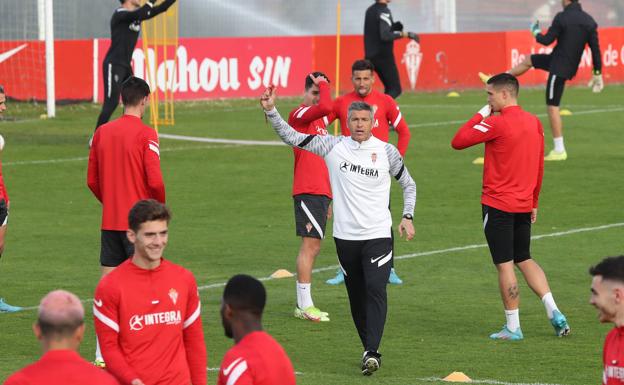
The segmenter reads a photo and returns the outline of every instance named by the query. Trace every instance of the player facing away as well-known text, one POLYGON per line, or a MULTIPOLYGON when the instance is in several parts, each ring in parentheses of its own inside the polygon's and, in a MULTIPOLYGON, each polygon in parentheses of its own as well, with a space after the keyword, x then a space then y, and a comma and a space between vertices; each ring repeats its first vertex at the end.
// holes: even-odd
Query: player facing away
MULTIPOLYGON (((330 118, 330 122, 336 118, 340 120, 342 135, 347 136, 351 135, 348 123, 348 110, 351 104, 356 101, 367 103, 373 107, 374 117, 372 131, 373 136, 385 142, 389 141, 390 125, 394 128, 398 135, 397 149, 403 158, 408 148, 411 134, 396 102, 391 97, 373 89, 374 79, 374 66, 369 60, 356 60, 352 66, 352 82, 354 91, 338 98, 334 101, 332 114, 330 118)), ((338 284, 344 281, 343 271, 339 269, 335 277, 327 281, 328 284, 338 284)), ((392 265, 388 283, 401 284, 401 280, 392 265)))
POLYGON ((108 121, 118 105, 122 85, 132 74, 131 60, 139 35, 142 21, 150 19, 166 11, 177 0, 165 0, 155 7, 156 0, 147 0, 142 7, 140 0, 120 0, 121 6, 115 10, 110 20, 111 36, 111 44, 102 64, 104 92, 104 103, 96 125, 96 129, 108 121))
POLYGON ((522 110, 517 101, 519 86, 517 79, 512 75, 504 73, 489 78, 486 87, 488 103, 459 129, 451 143, 454 149, 461 150, 481 143, 485 143, 485 159, 483 177, 483 188, 481 196, 483 227, 492 258, 498 272, 499 287, 505 311, 506 323, 502 330, 489 336, 493 339, 514 340, 523 340, 519 317, 519 291, 514 266, 519 268, 529 286, 541 299, 557 336, 565 336, 571 331, 564 315, 559 311, 550 290, 546 276, 541 268, 531 257, 530 248, 531 224, 536 222, 539 195, 542 183, 543 167, 544 138, 542 125, 536 116, 522 110))
POLYGON ((553 138, 554 147, 544 159, 548 161, 561 161, 567 159, 567 153, 564 145, 562 121, 559 108, 566 80, 570 80, 576 75, 586 43, 591 48, 593 67, 593 77, 589 84, 593 92, 597 93, 601 92, 604 86, 601 72, 602 68, 601 56, 597 29, 598 25, 588 13, 584 12, 578 0, 561 0, 564 10, 556 15, 546 34, 542 34, 537 21, 531 26, 531 31, 537 42, 543 45, 551 45, 556 39, 557 43, 551 54, 534 54, 527 57, 524 61, 512 68, 507 72, 515 76, 520 76, 533 67, 549 72, 546 88, 546 97, 547 111, 553 138))
MULTIPOLYGON (((2 174, 1 161, 0 162, 0 259, 4 251, 5 238, 8 222, 9 199, 2 174)), ((0 313, 16 312, 22 310, 22 308, 17 306, 12 306, 5 302, 3 298, 0 298, 0 313)), ((6 96, 4 87, 0 85, 0 115, 3 114, 6 109, 6 96)))
POLYGON ((409 241, 414 235, 412 217, 416 199, 416 185, 405 166, 398 150, 392 145, 376 138, 371 134, 374 118, 373 107, 363 102, 352 102, 348 112, 348 120, 351 136, 323 136, 299 133, 285 122, 275 108, 275 88, 269 87, 262 95, 261 104, 275 131, 286 144, 310 151, 324 158, 329 172, 334 202, 334 214, 333 231, 340 267, 344 275, 353 320, 364 348, 361 364, 363 375, 370 375, 381 366, 381 355, 378 351, 384 329, 387 311, 387 295, 386 288, 393 256, 393 241, 391 236, 392 218, 389 208, 391 177, 396 178, 403 190, 403 217, 398 227, 401 237, 404 233, 409 241))
MULTIPOLYGON (((142 123, 141 119, 145 111, 150 91, 146 81, 132 76, 124 84, 122 90, 122 98, 124 105, 124 114, 119 118, 100 127, 94 135, 88 163, 87 184, 94 195, 102 205, 101 240, 100 260, 102 277, 133 255, 134 250, 126 235, 128 228, 128 213, 135 203, 140 200, 152 198, 165 203, 165 189, 160 167, 158 134, 153 129, 142 123)), ((98 345, 96 349, 95 363, 100 366, 104 365, 98 345)))
POLYGON ((592 277, 590 302, 598 311, 598 318, 601 323, 613 323, 614 327, 608 334, 605 341, 603 351, 603 385, 624 385, 624 254, 616 257, 608 257, 588 270, 592 277))
POLYGON ((96 331, 107 366, 107 371, 115 376, 122 384, 133 385, 155 384, 164 385, 190 384, 195 385, 205 385, 207 381, 206 373, 207 356, 201 319, 201 305, 195 278, 190 271, 163 258, 163 254, 168 242, 168 227, 171 217, 169 209, 158 201, 152 199, 138 201, 128 214, 129 227, 127 235, 135 250, 134 255, 101 280, 95 291, 93 310, 96 331))
POLYGON ((37 385, 41 384, 54 385, 82 385, 86 384, 101 385, 119 385, 118 381, 108 373, 95 367, 80 356, 78 352, 79 346, 83 339, 85 330, 84 319, 84 308, 78 297, 72 293, 62 290, 55 290, 43 297, 38 308, 38 317, 33 327, 33 332, 40 343, 43 353, 42 357, 36 362, 11 375, 4 383, 4 385, 37 385))
POLYGON ((235 344, 225 355, 222 361, 218 378, 217 385, 292 385, 296 383, 295 374, 291 361, 280 344, 262 329, 262 315, 266 300, 266 290, 260 281, 248 275, 236 275, 227 282, 223 294, 221 309, 221 319, 226 337, 233 339, 235 344))
MULTIPOLYGON (((296 234, 301 237, 301 245, 296 259, 297 271, 296 293, 297 303, 294 313, 295 317, 317 322, 330 320, 328 314, 315 306, 311 294, 311 287, 312 271, 315 260, 321 250, 321 243, 324 238, 326 223, 331 214, 331 189, 327 168, 323 159, 317 155, 297 148, 293 148, 294 160, 293 194, 296 230, 296 234)), ((308 134, 327 135, 327 115, 331 112, 332 106, 329 84, 327 78, 323 73, 315 72, 306 77, 304 94, 302 103, 289 114, 288 123, 299 132, 308 134)))
POLYGON ((405 32, 402 22, 394 22, 391 12, 387 5, 392 0, 376 0, 375 3, 368 8, 365 15, 364 30, 364 43, 365 57, 373 63, 376 71, 381 81, 385 87, 385 93, 395 99, 402 93, 398 69, 395 61, 393 49, 395 40, 406 37, 419 42, 419 36, 413 32, 405 32))

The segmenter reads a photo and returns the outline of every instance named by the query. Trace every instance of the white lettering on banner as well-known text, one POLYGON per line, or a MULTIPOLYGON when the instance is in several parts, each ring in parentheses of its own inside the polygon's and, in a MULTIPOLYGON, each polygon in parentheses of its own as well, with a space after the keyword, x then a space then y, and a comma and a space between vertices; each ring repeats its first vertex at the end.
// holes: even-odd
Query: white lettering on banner
POLYGON ((589 48, 585 48, 583 52, 579 66, 579 68, 591 67, 592 63, 592 59, 591 52, 589 48))
POLYGON ((276 60, 268 56, 264 62, 261 57, 255 56, 252 60, 249 66, 250 77, 246 80, 250 89, 256 90, 261 86, 267 87, 272 84, 282 87, 288 87, 288 77, 292 60, 290 57, 277 56, 276 60))
MULTIPOLYGON (((177 50, 177 68, 175 59, 159 63, 154 70, 156 56, 153 49, 149 49, 147 61, 143 50, 137 48, 133 53, 133 67, 136 76, 145 79, 151 86, 155 83, 162 92, 166 89, 176 92, 197 92, 201 90, 208 92, 214 91, 218 87, 221 91, 238 90, 241 85, 239 78, 239 58, 221 58, 217 61, 210 58, 203 58, 199 64, 198 59, 190 58, 186 47, 180 45, 177 50), (149 63, 150 69, 146 68, 149 63)), ((249 76, 246 82, 251 90, 257 90, 262 86, 266 87, 272 84, 282 87, 288 87, 288 79, 292 63, 292 58, 282 56, 262 58, 256 55, 249 64, 249 76)))
POLYGON ((618 66, 618 56, 619 54, 617 50, 613 48, 612 44, 609 44, 603 55, 603 65, 606 67, 618 66))

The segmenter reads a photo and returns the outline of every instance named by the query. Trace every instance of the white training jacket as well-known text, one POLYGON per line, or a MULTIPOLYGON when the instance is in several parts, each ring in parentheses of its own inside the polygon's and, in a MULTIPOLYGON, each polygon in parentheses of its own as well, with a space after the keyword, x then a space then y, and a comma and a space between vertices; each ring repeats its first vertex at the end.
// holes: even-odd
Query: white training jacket
POLYGON ((403 189, 403 214, 413 214, 416 198, 416 185, 405 166, 398 150, 392 144, 386 143, 372 136, 367 140, 360 143, 347 136, 322 136, 299 133, 284 121, 277 110, 265 111, 274 129, 285 143, 314 153, 324 158, 330 175, 334 205, 333 237, 344 240, 364 240, 380 238, 389 238, 391 234, 392 220, 389 208, 391 176, 395 177, 403 189))

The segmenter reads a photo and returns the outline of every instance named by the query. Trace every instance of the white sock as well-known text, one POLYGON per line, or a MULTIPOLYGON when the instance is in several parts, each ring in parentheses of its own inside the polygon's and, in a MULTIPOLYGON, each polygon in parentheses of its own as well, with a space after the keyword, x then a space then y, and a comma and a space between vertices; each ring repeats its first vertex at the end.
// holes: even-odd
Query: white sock
POLYGON ((562 137, 553 138, 554 146, 554 150, 557 152, 565 152, 564 141, 563 137, 561 136, 562 137))
POLYGON ((100 348, 99 341, 96 335, 96 347, 95 356, 95 360, 99 360, 103 361, 103 357, 100 348))
POLYGON ((554 310, 559 310, 555 302, 551 292, 546 293, 541 299, 545 307, 547 313, 547 317, 552 320, 554 310))
POLYGON ((305 309, 311 306, 314 306, 311 295, 311 283, 303 283, 297 282, 296 286, 297 290, 297 301, 299 309, 305 309))
POLYGON ((516 310, 505 310, 506 322, 506 326, 509 331, 513 332, 517 331, 520 327, 519 314, 519 309, 514 309, 516 310))

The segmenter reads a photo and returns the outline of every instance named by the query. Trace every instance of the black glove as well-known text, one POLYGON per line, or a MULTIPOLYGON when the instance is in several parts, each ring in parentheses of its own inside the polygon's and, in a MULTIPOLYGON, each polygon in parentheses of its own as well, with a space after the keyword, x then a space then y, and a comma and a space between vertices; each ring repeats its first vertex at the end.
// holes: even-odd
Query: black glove
POLYGON ((403 31, 404 27, 402 23, 399 21, 392 23, 391 30, 394 31, 403 31))
POLYGON ((419 43, 420 41, 419 35, 413 32, 408 32, 407 37, 408 35, 408 38, 413 40, 419 43))
POLYGON ((154 5, 155 4, 157 0, 148 0, 148 2, 152 5, 154 5))

